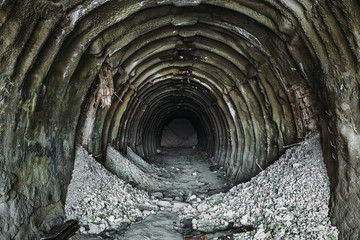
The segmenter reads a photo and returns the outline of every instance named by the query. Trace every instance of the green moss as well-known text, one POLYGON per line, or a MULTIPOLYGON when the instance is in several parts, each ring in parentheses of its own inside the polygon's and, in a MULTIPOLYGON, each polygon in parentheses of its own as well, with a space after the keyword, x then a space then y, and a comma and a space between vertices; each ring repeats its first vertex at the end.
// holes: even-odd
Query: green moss
POLYGON ((95 124, 94 128, 95 126, 94 137, 94 138, 96 142, 99 138, 100 134, 100 130, 101 124, 99 120, 97 120, 96 119, 95 124))
POLYGON ((217 199, 213 201, 212 204, 214 205, 218 205, 222 203, 224 201, 221 199, 217 199))
POLYGON ((336 240, 336 237, 334 235, 330 234, 326 236, 328 237, 328 239, 332 240, 336 240))
POLYGON ((30 153, 27 158, 24 162, 21 169, 19 171, 19 182, 18 180, 20 190, 23 194, 29 198, 34 198, 37 193, 37 189, 43 188, 48 182, 50 177, 49 174, 50 166, 50 162, 47 156, 37 157, 30 153))

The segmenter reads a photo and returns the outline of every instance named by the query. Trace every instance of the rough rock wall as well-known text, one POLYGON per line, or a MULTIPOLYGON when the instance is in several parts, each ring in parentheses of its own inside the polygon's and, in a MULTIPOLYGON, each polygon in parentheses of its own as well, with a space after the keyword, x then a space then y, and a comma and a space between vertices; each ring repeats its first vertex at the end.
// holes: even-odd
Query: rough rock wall
MULTIPOLYGON (((83 101, 99 70, 105 57, 93 57, 101 54, 107 40, 112 38, 112 34, 101 36, 91 47, 92 54, 82 56, 95 35, 102 32, 104 26, 114 21, 120 21, 121 17, 145 8, 174 2, 178 6, 184 5, 195 6, 201 2, 227 7, 244 14, 267 27, 285 41, 286 50, 274 42, 273 55, 269 61, 284 61, 284 67, 289 59, 281 59, 291 55, 303 77, 315 93, 319 108, 324 154, 332 184, 331 207, 331 217, 341 232, 342 239, 359 239, 360 173, 359 153, 360 139, 360 86, 360 8, 358 0, 296 1, 258 1, 259 4, 240 0, 227 3, 216 1, 116 1, 120 4, 118 16, 112 12, 114 1, 63 0, 59 1, 5 0, 0 3, 0 187, 0 237, 4 239, 37 239, 40 234, 61 221, 64 215, 63 205, 72 170, 76 129, 83 101), (89 22, 80 20, 91 13, 89 22), (311 59, 304 57, 303 52, 309 52, 311 59), (106 11, 95 11, 101 5, 106 11), (82 37, 83 31, 88 34, 85 41, 82 37)), ((267 63, 258 62, 255 69, 247 67, 247 74, 250 78, 267 71, 267 63)), ((306 107, 307 103, 296 98, 297 93, 304 94, 295 91, 294 99, 304 116, 315 111, 301 110, 301 106, 306 107)), ((253 48, 260 40, 252 40, 256 34, 256 29, 249 38, 248 48, 253 48)), ((171 23, 181 25, 182 18, 177 18, 171 23)), ((252 79, 248 88, 254 87, 256 83, 252 79)), ((282 70, 272 69, 280 76, 282 70)), ((184 18, 188 24, 194 24, 188 19, 184 18)), ((224 94, 234 94, 225 89, 224 94)), ((290 71, 284 74, 292 76, 290 71)), ((100 133, 102 127, 96 127, 100 133)))
POLYGON ((360 140, 359 115, 358 111, 359 107, 359 76, 355 77, 349 77, 337 87, 332 89, 330 96, 328 98, 334 105, 323 112, 321 122, 324 156, 327 166, 331 184, 330 214, 332 217, 333 224, 337 225, 341 232, 341 239, 359 239, 360 235, 359 226, 360 211, 358 210, 360 205, 360 197, 359 193, 360 187, 360 161, 360 140))
POLYGON ((360 147, 360 114, 359 116, 360 102, 359 94, 360 86, 360 50, 359 25, 354 23, 360 18, 359 10, 359 2, 354 1, 342 2, 329 1, 325 8, 333 14, 333 18, 329 16, 326 16, 328 28, 327 32, 333 40, 332 49, 327 45, 327 41, 322 42, 323 47, 329 49, 325 52, 329 55, 327 62, 320 62, 322 72, 319 77, 321 80, 314 87, 322 104, 320 111, 320 117, 322 137, 323 152, 331 183, 330 215, 332 219, 333 224, 337 225, 340 232, 340 239, 359 239, 360 235, 359 224, 360 211, 358 211, 360 202, 360 195, 358 194, 360 189, 359 173, 360 147), (340 27, 334 27, 330 25, 337 21, 340 27), (341 39, 345 40, 341 45, 341 39), (345 47, 345 42, 348 42, 345 47))
MULTIPOLYGON (((66 32, 66 24, 63 19, 64 13, 63 4, 45 1, 2 1, 0 14, 1 18, 0 37, 1 52, 0 57, 0 113, 0 209, 0 239, 38 239, 42 232, 46 232, 53 226, 62 222, 64 214, 64 203, 67 187, 71 176, 74 136, 77 120, 73 118, 67 120, 67 114, 61 108, 61 95, 57 88, 47 87, 46 82, 57 81, 46 75, 53 56, 57 52, 66 32), (38 101, 47 92, 52 92, 51 99, 41 99, 48 102, 48 107, 40 109, 36 106, 38 101)), ((69 2, 68 7, 73 7, 69 2)))

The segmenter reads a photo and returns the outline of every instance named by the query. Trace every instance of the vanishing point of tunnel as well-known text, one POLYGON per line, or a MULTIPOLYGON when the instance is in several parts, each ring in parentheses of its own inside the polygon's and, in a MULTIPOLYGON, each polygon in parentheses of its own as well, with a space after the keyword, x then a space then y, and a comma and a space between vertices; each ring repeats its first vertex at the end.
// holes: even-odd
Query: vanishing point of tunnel
POLYGON ((323 154, 331 185, 330 212, 331 221, 340 231, 339 239, 359 239, 360 233, 360 2, 356 0, 236 0, 230 1, 204 0, 5 0, 0 2, 0 239, 36 239, 42 234, 63 221, 65 200, 73 169, 76 145, 82 145, 102 164, 106 158, 106 149, 109 145, 125 154, 128 146, 145 159, 149 159, 163 146, 195 146, 204 150, 226 171, 227 178, 234 184, 247 181, 278 159, 288 146, 301 141, 309 132, 320 132, 323 154), (174 135, 185 140, 174 143, 174 135))

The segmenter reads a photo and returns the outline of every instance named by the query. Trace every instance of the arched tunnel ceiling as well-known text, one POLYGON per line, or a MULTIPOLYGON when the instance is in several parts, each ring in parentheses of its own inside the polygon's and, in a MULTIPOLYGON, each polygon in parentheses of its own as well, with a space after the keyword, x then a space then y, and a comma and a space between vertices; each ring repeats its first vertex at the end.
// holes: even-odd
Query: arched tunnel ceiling
MULTIPOLYGON (((158 144, 156 130, 161 131, 147 122, 158 122, 164 112, 154 112, 152 108, 170 111, 175 103, 180 103, 181 99, 189 99, 188 104, 175 104, 180 110, 185 109, 194 104, 194 112, 202 112, 214 122, 214 142, 216 159, 223 164, 234 181, 246 180, 260 170, 255 163, 256 158, 261 164, 266 166, 282 153, 282 145, 295 142, 297 134, 301 137, 302 132, 297 133, 287 87, 287 81, 303 81, 301 74, 291 71, 291 66, 279 66, 275 61, 271 62, 271 51, 241 25, 262 33, 270 43, 271 39, 281 42, 276 35, 267 34, 261 25, 253 23, 248 17, 228 10, 211 6, 201 5, 196 7, 187 7, 163 6, 146 9, 136 13, 104 30, 90 45, 84 54, 84 58, 109 56, 114 73, 116 95, 124 98, 113 103, 109 112, 103 119, 109 119, 102 129, 103 136, 102 143, 93 143, 105 147, 109 143, 116 143, 124 149, 129 144, 144 156, 154 154, 158 144), (282 78, 277 69, 291 72, 292 79, 282 78), (198 86, 187 87, 195 81, 198 86), (149 134, 147 128, 155 130, 149 134), (212 97, 205 97, 204 91, 212 97), (131 86, 124 89, 122 85, 131 86), (152 120, 140 120, 143 118, 152 120)), ((76 72, 88 71, 88 62, 84 60, 77 67, 76 72)), ((91 139, 84 138, 83 142, 90 143, 91 139)), ((76 33, 85 39, 87 34, 76 33)))
MULTIPOLYGON (((352 144, 358 142, 360 121, 359 110, 360 39, 359 18, 359 3, 355 1, 297 1, 293 0, 221 1, 210 0, 86 1, 65 1, 26 1, 22 4, 5 0, 1 4, 0 33, 1 37, 1 119, 0 138, 4 146, 0 153, 4 157, 2 171, 14 175, 13 189, 31 202, 34 208, 45 209, 51 204, 60 209, 71 177, 74 145, 81 143, 103 162, 106 145, 111 144, 123 152, 128 145, 145 157, 154 154, 159 146, 162 127, 167 120, 178 115, 187 116, 203 127, 203 145, 225 169, 233 182, 245 181, 259 172, 258 164, 263 167, 270 165, 284 151, 284 147, 297 141, 310 131, 314 131, 321 127, 324 153, 332 186, 333 219, 343 231, 358 232, 350 223, 343 224, 336 221, 349 214, 356 218, 341 207, 345 195, 358 200, 347 185, 350 180, 342 180, 341 176, 348 173, 357 164, 359 150, 352 144), (110 82, 103 84, 100 74, 104 70, 110 82), (102 108, 104 99, 111 100, 111 105, 102 108), (35 177, 35 173, 43 177, 41 182, 35 177), (28 171, 29 165, 35 172, 28 171), (43 200, 43 195, 51 196, 43 200)), ((36 217, 32 207, 28 207, 27 216, 36 217)), ((8 234, 13 236, 22 231, 17 228, 8 234)), ((358 179, 353 173, 348 179, 358 179)), ((37 228, 44 229, 42 223, 37 228)))

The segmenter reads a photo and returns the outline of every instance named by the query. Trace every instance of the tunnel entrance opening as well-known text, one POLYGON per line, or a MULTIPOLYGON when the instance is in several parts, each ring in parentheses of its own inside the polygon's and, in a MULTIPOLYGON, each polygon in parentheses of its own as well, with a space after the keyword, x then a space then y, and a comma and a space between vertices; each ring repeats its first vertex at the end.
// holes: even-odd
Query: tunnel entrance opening
POLYGON ((177 118, 172 120, 171 120, 165 124, 162 130, 161 141, 160 146, 169 148, 190 147, 194 147, 198 145, 198 135, 196 130, 192 123, 188 119, 184 118, 177 118))

